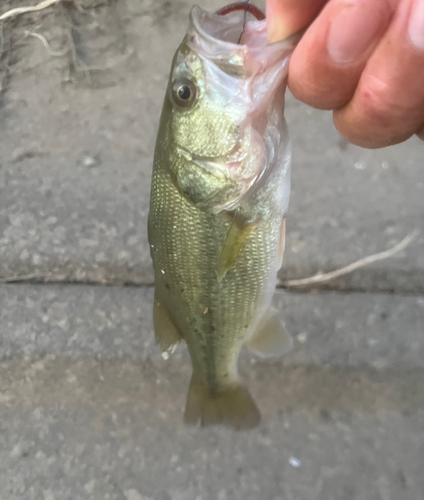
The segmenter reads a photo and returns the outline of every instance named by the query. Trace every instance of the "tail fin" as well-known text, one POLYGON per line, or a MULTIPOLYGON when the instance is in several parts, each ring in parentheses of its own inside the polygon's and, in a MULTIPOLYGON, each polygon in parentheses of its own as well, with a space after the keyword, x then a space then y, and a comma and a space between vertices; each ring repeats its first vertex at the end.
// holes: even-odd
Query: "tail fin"
POLYGON ((184 419, 187 425, 195 425, 200 422, 201 427, 216 425, 223 425, 238 430, 253 428, 259 425, 260 419, 260 413, 247 389, 236 382, 226 388, 215 394, 211 393, 206 385, 192 377, 188 394, 187 403, 184 419))

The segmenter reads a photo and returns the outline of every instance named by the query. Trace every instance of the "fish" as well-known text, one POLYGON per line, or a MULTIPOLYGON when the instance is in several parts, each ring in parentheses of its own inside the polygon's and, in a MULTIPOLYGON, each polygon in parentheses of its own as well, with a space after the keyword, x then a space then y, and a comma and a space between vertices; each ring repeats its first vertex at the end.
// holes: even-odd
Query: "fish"
POLYGON ((148 223, 148 235, 155 279, 155 292, 153 317, 156 342, 167 359, 182 340, 186 341, 193 368, 184 417, 186 424, 204 426, 221 425, 237 430, 255 428, 260 422, 260 413, 249 391, 240 380, 237 365, 240 351, 245 344, 255 355, 266 358, 281 355, 291 349, 292 339, 271 307, 278 271, 282 265, 285 236, 285 220, 290 194, 291 148, 284 116, 284 103, 289 60, 296 43, 295 37, 268 45, 264 15, 256 8, 248 8, 257 18, 246 20, 232 6, 212 14, 195 5, 191 10, 186 34, 174 56, 160 120, 154 155, 148 223))

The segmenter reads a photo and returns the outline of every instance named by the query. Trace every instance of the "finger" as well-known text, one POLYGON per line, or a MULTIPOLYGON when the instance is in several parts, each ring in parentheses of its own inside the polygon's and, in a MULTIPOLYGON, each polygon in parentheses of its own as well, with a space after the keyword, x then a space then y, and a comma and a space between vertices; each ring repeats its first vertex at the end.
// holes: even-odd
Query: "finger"
POLYGON ((322 109, 333 109, 345 106, 353 95, 367 60, 381 39, 388 27, 394 10, 388 0, 331 0, 300 41, 291 59, 289 74, 289 88, 298 99, 312 106, 322 109))
POLYGON ((372 148, 382 147, 403 141, 418 131, 424 123, 424 0, 402 0, 389 29, 368 62, 352 99, 346 107, 334 113, 334 120, 337 128, 349 141, 361 146, 372 148))
POLYGON ((327 0, 266 0, 266 11, 268 39, 270 43, 286 38, 312 22, 313 20, 327 0))

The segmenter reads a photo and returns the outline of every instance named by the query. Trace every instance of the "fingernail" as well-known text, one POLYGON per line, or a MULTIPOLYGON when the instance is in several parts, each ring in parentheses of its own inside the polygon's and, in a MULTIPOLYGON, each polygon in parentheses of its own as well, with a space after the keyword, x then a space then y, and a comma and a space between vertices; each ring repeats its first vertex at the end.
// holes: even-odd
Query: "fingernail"
POLYGON ((351 63, 361 59, 369 48, 379 29, 381 22, 381 17, 375 9, 369 9, 366 3, 362 3, 358 5, 344 5, 335 16, 331 23, 327 43, 327 47, 330 57, 337 63, 351 63))
POLYGON ((289 28, 284 21, 284 17, 275 13, 272 0, 267 0, 266 5, 266 14, 267 32, 268 42, 270 43, 287 38, 291 33, 289 28))
POLYGON ((424 0, 415 0, 411 10, 409 22, 409 36, 413 44, 420 49, 424 51, 424 0))

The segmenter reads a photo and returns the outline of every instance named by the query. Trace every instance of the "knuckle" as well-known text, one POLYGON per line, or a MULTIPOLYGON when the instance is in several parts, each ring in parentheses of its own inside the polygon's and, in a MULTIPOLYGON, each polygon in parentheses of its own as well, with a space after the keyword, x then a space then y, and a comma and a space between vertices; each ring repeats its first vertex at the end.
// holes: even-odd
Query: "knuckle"
POLYGON ((393 130, 394 132, 402 126, 402 119, 410 113, 410 106, 397 96, 400 95, 395 92, 394 86, 372 75, 364 75, 359 89, 360 95, 361 107, 363 111, 364 119, 372 125, 377 127, 386 133, 393 130))
POLYGON ((402 142, 412 135, 417 130, 416 115, 416 108, 411 108, 411 104, 407 99, 399 97, 400 93, 396 91, 396 87, 372 75, 363 75, 359 86, 353 98, 347 106, 339 112, 335 111, 335 124, 340 133, 349 141, 360 146, 370 148, 378 148, 402 142))
POLYGON ((290 90, 295 97, 306 104, 318 109, 331 110, 344 105, 349 99, 346 95, 345 88, 340 88, 337 84, 336 89, 330 80, 330 83, 325 79, 314 74, 306 74, 304 72, 298 76, 295 72, 293 75, 289 75, 289 86, 290 90))

